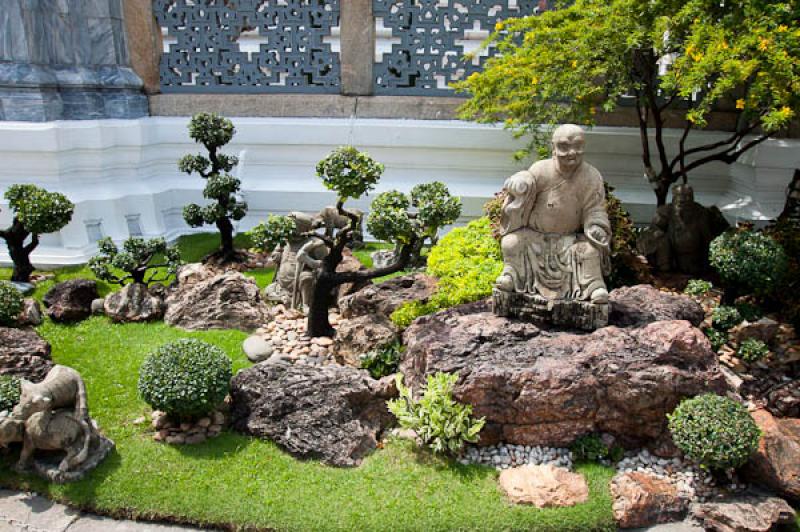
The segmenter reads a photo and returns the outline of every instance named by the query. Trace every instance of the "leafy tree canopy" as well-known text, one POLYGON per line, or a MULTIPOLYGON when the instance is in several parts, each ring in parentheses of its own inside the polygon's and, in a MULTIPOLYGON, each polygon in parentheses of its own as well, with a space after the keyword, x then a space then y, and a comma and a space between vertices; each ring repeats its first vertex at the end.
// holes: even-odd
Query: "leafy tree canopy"
POLYGON ((26 184, 24 185, 13 185, 5 192, 5 197, 14 213, 15 219, 20 222, 27 232, 38 235, 57 231, 67 225, 71 219, 74 211, 74 204, 61 193, 47 191, 34 185, 26 184))

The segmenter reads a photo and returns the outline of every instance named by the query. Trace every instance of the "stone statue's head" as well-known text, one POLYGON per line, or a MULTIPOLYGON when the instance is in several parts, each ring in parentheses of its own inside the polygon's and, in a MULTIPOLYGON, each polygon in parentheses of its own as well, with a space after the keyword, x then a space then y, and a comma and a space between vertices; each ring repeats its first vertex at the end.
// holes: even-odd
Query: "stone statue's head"
POLYGON ((560 171, 564 173, 571 173, 582 163, 585 143, 585 135, 583 130, 579 126, 571 124, 565 124, 560 126, 554 131, 552 139, 552 152, 560 171))
POLYGON ((309 214, 297 211, 294 211, 289 213, 288 217, 294 219, 296 228, 294 233, 299 234, 306 233, 313 230, 315 225, 315 218, 309 214))
POLYGON ((677 208, 682 208, 690 206, 694 204, 694 195, 693 188, 687 184, 677 184, 672 187, 672 204, 677 208))

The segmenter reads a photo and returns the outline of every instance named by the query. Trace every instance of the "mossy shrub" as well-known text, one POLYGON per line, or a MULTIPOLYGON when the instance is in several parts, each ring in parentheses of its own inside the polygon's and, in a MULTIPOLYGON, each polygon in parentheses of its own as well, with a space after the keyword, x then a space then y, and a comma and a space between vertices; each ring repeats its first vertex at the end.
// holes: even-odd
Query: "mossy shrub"
POLYGON ((0 375, 0 412, 12 410, 15 405, 19 402, 21 391, 20 381, 17 377, 6 375, 0 375))
POLYGON ((672 414, 668 415, 669 429, 675 444, 687 456, 709 469, 724 470, 742 466, 757 448, 760 436, 760 431, 747 410, 743 405, 731 399, 713 394, 704 394, 694 398, 682 401, 672 414))
POLYGON ((737 356, 742 360, 749 363, 753 363, 763 359, 769 354, 769 347, 761 340, 753 338, 747 338, 740 343, 737 352, 737 356))
POLYGON ((711 282, 705 280, 699 279, 692 279, 688 281, 688 282, 684 290, 684 294, 694 297, 699 297, 703 296, 707 294, 712 290, 713 286, 711 282))
POLYGON ((0 325, 9 326, 13 326, 17 324, 20 314, 23 309, 23 295, 9 281, 0 281, 0 325))
POLYGON ((727 331, 744 321, 742 315, 736 307, 723 305, 713 309, 712 314, 712 326, 719 331, 727 331))
POLYGON ((138 384, 139 395, 154 409, 160 410, 177 419, 190 419, 202 416, 210 412, 223 401, 229 390, 232 368, 231 361, 221 348, 195 339, 181 339, 161 346, 149 355, 141 366, 138 384))
POLYGON ((774 293, 785 279, 789 265, 788 258, 782 246, 771 236, 761 232, 746 229, 727 231, 712 241, 710 248, 710 263, 716 269, 727 288, 733 289, 740 294, 753 294, 759 296, 768 296, 774 293))
POLYGON ((711 344, 712 348, 715 352, 719 351, 729 340, 729 336, 727 332, 718 330, 712 327, 713 328, 706 328, 704 332, 711 344))

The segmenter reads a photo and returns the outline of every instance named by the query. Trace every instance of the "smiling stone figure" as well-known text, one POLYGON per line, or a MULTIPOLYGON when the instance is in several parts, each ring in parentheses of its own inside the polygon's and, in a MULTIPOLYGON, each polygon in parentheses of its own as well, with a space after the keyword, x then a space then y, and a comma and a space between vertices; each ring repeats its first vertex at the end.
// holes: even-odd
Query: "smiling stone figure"
POLYGON ((608 273, 611 230, 605 207, 603 179, 594 167, 583 161, 585 138, 582 128, 574 125, 562 125, 552 134, 553 158, 536 162, 527 170, 511 176, 503 186, 508 195, 503 206, 501 219, 504 268, 497 280, 493 296, 495 312, 500 315, 520 317, 592 330, 607 324, 608 294, 603 275, 608 273))

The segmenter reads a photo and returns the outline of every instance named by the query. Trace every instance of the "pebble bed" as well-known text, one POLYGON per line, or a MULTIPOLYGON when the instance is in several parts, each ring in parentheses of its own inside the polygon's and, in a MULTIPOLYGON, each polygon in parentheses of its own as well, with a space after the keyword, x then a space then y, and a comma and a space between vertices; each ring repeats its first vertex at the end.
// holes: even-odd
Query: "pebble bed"
MULTIPOLYGON (((271 309, 272 321, 257 330, 255 334, 262 336, 266 342, 272 346, 274 354, 271 356, 281 356, 294 362, 320 366, 335 363, 332 352, 333 339, 327 337, 309 338, 305 336, 306 328, 306 317, 301 313, 292 309, 288 309, 283 305, 277 305, 271 309)), ((333 328, 337 326, 341 319, 337 311, 332 311, 328 317, 333 328)))
POLYGON ((569 449, 537 446, 528 446, 508 444, 499 444, 485 447, 467 446, 463 456, 459 461, 463 464, 479 464, 494 467, 498 470, 508 469, 528 464, 535 465, 550 464, 572 470, 572 455, 569 449))

